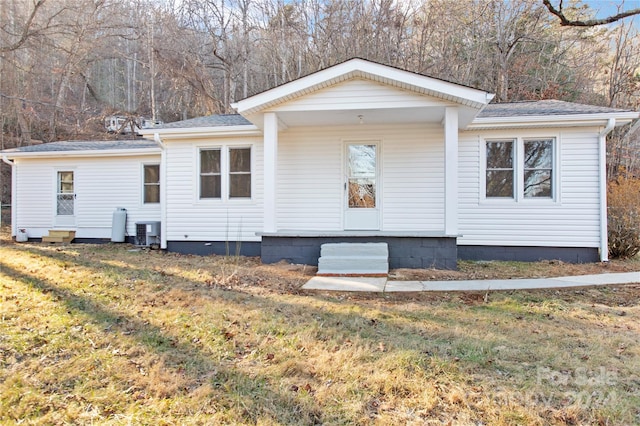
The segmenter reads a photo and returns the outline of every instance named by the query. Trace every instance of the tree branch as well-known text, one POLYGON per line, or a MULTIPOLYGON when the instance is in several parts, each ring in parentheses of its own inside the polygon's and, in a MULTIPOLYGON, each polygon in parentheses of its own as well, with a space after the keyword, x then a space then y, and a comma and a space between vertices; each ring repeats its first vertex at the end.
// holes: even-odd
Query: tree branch
POLYGON ((34 7, 26 22, 22 30, 22 33, 17 41, 7 46, 0 46, 0 53, 4 53, 12 51, 17 49, 21 47, 27 40, 31 36, 35 34, 35 32, 31 32, 31 26, 36 15, 38 11, 45 2, 47 0, 39 0, 34 3, 34 7))
POLYGON ((549 12, 559 18, 562 26, 589 27, 604 25, 615 22, 628 17, 640 14, 640 8, 637 8, 622 12, 605 18, 598 19, 578 20, 580 19, 573 20, 566 17, 563 11, 562 1, 560 1, 558 9, 554 7, 550 0, 541 0, 549 12))

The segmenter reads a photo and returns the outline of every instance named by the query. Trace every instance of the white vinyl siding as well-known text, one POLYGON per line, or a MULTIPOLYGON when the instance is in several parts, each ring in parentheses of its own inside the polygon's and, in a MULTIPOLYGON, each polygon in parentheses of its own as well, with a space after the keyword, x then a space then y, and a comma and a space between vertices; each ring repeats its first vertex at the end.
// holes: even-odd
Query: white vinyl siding
POLYGON ((439 126, 426 126, 420 128, 403 126, 390 129, 383 146, 383 194, 381 202, 383 206, 383 231, 444 232, 444 132, 439 126))
POLYGON ((360 141, 380 141, 379 207, 382 215, 382 231, 444 232, 444 199, 443 130, 438 126, 395 125, 385 126, 319 128, 294 128, 280 134, 278 149, 278 163, 277 224, 278 230, 315 231, 342 231, 345 203, 345 189, 344 144, 360 141))
POLYGON ((167 167, 166 211, 167 223, 166 233, 168 241, 260 241, 260 237, 255 234, 263 229, 263 179, 263 150, 262 137, 227 137, 208 140, 165 140, 167 167), (228 150, 234 148, 251 148, 251 168, 252 176, 259 176, 258 180, 253 178, 251 198, 228 198, 228 173, 225 178, 225 170, 228 170, 228 150), (221 149, 223 198, 215 199, 199 199, 199 152, 207 149, 221 149))
POLYGON ((31 238, 38 238, 46 234, 54 225, 57 170, 74 170, 75 211, 76 233, 77 238, 111 238, 112 215, 117 206, 127 209, 127 235, 135 235, 135 221, 159 220, 160 216, 159 204, 143 204, 141 189, 143 185, 143 175, 141 171, 144 163, 159 162, 159 155, 148 156, 48 159, 17 159, 17 228, 25 228, 31 238))
POLYGON ((467 131, 460 136, 459 202, 460 236, 457 243, 465 245, 548 246, 563 247, 599 247, 598 135, 595 127, 592 132, 569 129, 552 131, 555 138, 554 189, 555 199, 543 198, 527 198, 517 202, 510 200, 503 201, 485 199, 482 195, 484 166, 482 159, 481 150, 485 149, 485 140, 515 137, 527 140, 550 137, 551 132, 542 130, 519 130, 471 133, 467 131))
POLYGON ((315 230, 334 231, 342 229, 343 202, 344 192, 343 143, 341 137, 345 135, 330 129, 323 130, 304 128, 294 128, 279 135, 278 151, 276 217, 278 230, 288 230, 311 231, 315 230))

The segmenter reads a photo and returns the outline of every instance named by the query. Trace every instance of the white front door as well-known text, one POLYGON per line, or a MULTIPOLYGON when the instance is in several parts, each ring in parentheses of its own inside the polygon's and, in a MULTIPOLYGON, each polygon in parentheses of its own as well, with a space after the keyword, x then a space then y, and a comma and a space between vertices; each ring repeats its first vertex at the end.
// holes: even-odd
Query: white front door
POLYGON ((344 226, 345 230, 380 230, 380 220, 378 190, 379 186, 378 165, 378 142, 372 141, 365 142, 346 143, 346 177, 344 185, 345 193, 345 208, 344 226))
POLYGON ((55 227, 75 227, 75 202, 76 196, 75 192, 74 171, 58 171, 57 174, 56 190, 55 223, 55 227))

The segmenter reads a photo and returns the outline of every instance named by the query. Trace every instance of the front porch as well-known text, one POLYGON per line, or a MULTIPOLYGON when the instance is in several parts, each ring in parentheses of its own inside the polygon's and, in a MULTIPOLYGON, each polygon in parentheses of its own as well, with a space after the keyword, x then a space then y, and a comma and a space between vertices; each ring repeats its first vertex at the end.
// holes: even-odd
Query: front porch
POLYGON ((456 236, 445 235, 440 233, 416 232, 350 231, 325 232, 296 231, 281 231, 270 233, 262 233, 261 254, 262 263, 274 263, 284 260, 297 264, 318 265, 321 245, 327 243, 387 243, 389 252, 389 267, 393 269, 400 268, 431 268, 456 270, 458 255, 457 251, 456 236))

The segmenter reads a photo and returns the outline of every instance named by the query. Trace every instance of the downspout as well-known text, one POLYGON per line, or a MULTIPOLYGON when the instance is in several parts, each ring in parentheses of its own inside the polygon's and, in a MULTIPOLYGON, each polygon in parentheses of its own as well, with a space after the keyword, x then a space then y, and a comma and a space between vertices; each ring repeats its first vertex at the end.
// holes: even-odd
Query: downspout
POLYGON ((17 168, 15 162, 9 160, 6 155, 2 155, 2 161, 10 166, 12 170, 12 176, 11 199, 11 236, 13 237, 17 236, 17 168))
POLYGON ((612 131, 616 122, 614 118, 610 118, 607 123, 606 127, 599 133, 599 181, 600 203, 600 261, 605 262, 609 261, 608 254, 608 233, 607 210, 607 185, 606 162, 606 135, 612 131))
POLYGON ((158 133, 154 133, 154 140, 161 149, 160 178, 160 197, 161 229, 161 249, 166 250, 167 248, 167 236, 166 232, 167 228, 166 199, 166 190, 167 186, 166 179, 166 147, 158 133))

